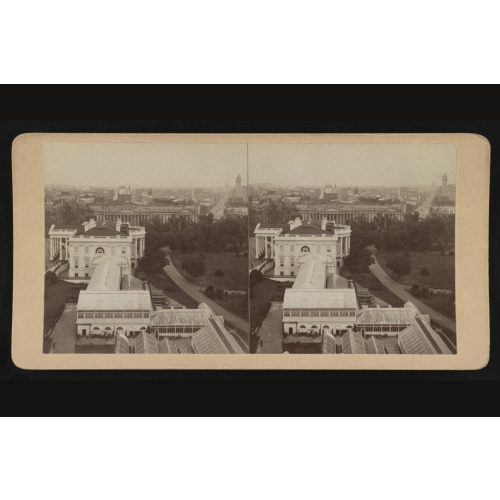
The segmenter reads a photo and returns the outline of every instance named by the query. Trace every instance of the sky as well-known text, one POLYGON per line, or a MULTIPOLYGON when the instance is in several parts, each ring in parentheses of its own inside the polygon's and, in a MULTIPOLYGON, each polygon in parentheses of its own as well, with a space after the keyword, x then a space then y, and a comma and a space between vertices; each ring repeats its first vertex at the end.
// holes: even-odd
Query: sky
POLYGON ((336 184, 340 186, 399 186, 441 184, 443 174, 447 172, 449 184, 454 184, 456 177, 456 146, 448 144, 336 144, 249 144, 249 184, 268 183, 284 186, 336 184))
POLYGON ((234 187, 237 174, 241 176, 243 185, 247 184, 247 144, 230 144, 142 143, 91 143, 45 142, 44 147, 44 168, 45 184, 58 184, 93 187, 127 185, 147 188, 178 187, 220 187, 228 184, 234 187))
MULTIPOLYGON (((127 185, 148 188, 208 187, 234 186, 236 175, 240 175, 245 186, 247 175, 247 144, 160 143, 90 143, 46 142, 44 146, 45 183, 93 187, 127 185)), ((248 173, 250 183, 269 183, 283 186, 336 184, 340 186, 399 186, 440 184, 443 174, 447 172, 449 184, 454 184, 456 177, 456 150, 454 145, 446 144, 295 144, 249 144, 248 149, 248 173)))

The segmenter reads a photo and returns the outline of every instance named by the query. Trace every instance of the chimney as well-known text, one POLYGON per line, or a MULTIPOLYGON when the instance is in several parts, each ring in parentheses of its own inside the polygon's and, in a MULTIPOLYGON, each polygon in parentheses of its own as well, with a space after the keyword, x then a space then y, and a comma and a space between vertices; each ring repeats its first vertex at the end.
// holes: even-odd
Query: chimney
POLYGON ((322 231, 326 231, 327 219, 328 218, 324 217, 322 218, 321 227, 322 231))
POLYGON ((117 218, 116 225, 116 231, 119 232, 120 232, 121 227, 122 223, 121 218, 119 218, 118 220, 117 218))
POLYGON ((89 221, 89 229, 90 229, 96 226, 96 222, 95 218, 91 218, 89 221))
POLYGON ((296 217, 295 220, 291 220, 288 222, 290 229, 291 230, 292 230, 300 226, 301 226, 302 222, 300 217, 296 217))

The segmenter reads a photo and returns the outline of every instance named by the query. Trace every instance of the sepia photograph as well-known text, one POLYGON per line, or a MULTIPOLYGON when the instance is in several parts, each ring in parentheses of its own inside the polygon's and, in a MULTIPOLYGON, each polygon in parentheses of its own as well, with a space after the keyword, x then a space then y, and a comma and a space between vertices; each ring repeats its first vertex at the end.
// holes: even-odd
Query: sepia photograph
POLYGON ((253 370, 478 370, 487 365, 491 351, 488 317, 488 220, 490 145, 482 136, 469 134, 68 134, 23 134, 13 144, 14 272, 12 357, 17 367, 28 369, 253 370))
POLYGON ((45 278, 43 348, 46 354, 92 353, 143 354, 247 354, 249 347, 248 297, 248 241, 247 150, 245 144, 167 144, 47 142, 43 144, 45 207, 45 278))
POLYGON ((455 291, 455 252, 456 146, 449 144, 250 144, 249 149, 249 187, 250 297, 251 352, 261 354, 456 354, 455 291))

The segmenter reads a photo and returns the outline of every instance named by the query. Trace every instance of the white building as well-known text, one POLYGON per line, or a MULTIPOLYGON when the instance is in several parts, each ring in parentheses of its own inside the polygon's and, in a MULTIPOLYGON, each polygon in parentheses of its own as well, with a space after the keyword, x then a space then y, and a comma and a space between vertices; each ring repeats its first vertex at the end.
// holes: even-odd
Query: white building
POLYGON ((52 225, 49 231, 50 245, 49 251, 51 260, 57 259, 69 261, 69 278, 90 278, 94 270, 104 258, 110 256, 115 258, 115 262, 119 262, 122 275, 131 275, 133 269, 138 265, 138 261, 144 254, 146 229, 141 226, 133 226, 129 223, 122 223, 121 219, 113 223, 101 222, 97 223, 92 219, 80 225, 52 225))
POLYGON ((283 225, 259 223, 254 231, 256 242, 256 258, 263 256, 267 258, 273 258, 275 262, 274 275, 278 277, 289 277, 294 278, 297 274, 304 257, 309 254, 322 255, 327 259, 327 274, 334 273, 342 264, 344 257, 349 254, 351 229, 347 226, 327 222, 326 218, 320 222, 311 220, 303 221, 298 218, 283 225))
POLYGON ((146 284, 129 275, 123 276, 121 272, 120 257, 102 257, 93 274, 86 290, 80 291, 77 306, 77 318, 76 322, 77 338, 105 338, 114 339, 116 334, 131 335, 148 329, 152 310, 151 294, 146 284))

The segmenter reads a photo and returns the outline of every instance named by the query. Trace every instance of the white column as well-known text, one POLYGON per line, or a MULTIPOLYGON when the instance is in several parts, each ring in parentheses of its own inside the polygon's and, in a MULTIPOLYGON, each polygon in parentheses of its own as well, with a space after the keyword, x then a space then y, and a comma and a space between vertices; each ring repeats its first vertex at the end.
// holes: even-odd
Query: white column
POLYGON ((258 258, 259 256, 259 239, 257 235, 255 238, 255 249, 256 253, 255 258, 258 258))
POLYGON ((52 251, 53 246, 52 244, 53 240, 49 235, 49 259, 52 260, 53 260, 53 256, 52 251))
POLYGON ((265 240, 265 257, 267 260, 268 256, 268 239, 266 235, 265 240))

